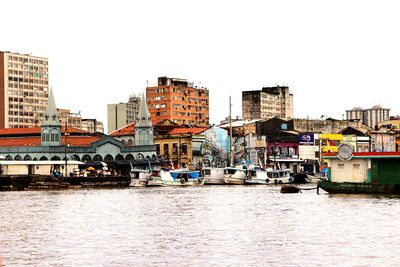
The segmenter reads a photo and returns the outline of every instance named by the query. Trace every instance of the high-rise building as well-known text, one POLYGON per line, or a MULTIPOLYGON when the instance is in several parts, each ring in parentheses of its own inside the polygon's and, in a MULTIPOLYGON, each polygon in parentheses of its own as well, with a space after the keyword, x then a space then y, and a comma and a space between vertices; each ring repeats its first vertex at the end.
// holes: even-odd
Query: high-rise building
POLYGON ((82 130, 92 133, 101 132, 99 133, 104 133, 104 128, 103 123, 99 121, 96 119, 82 119, 82 130))
POLYGON ((380 105, 376 105, 369 109, 363 109, 359 107, 356 107, 350 110, 346 110, 346 116, 347 120, 355 120, 353 119, 361 120, 364 124, 369 126, 369 127, 373 128, 377 127, 380 123, 390 118, 390 109, 386 108, 382 108, 380 105))
POLYGON ((48 99, 48 59, 29 55, 0 51, 0 128, 12 128, 33 127, 39 125, 43 117, 48 99))
POLYGON ((78 129, 82 129, 82 120, 80 112, 76 113, 71 112, 70 109, 61 109, 57 108, 58 117, 59 117, 61 125, 64 126, 73 127, 78 129))
POLYGON ((185 79, 162 77, 158 77, 158 86, 151 86, 146 88, 147 104, 148 105, 152 120, 159 120, 168 119, 179 124, 188 124, 209 126, 209 92, 207 88, 194 86, 193 83, 189 82, 185 79))
POLYGON ((131 95, 127 103, 112 104, 108 104, 108 134, 127 125, 135 121, 138 113, 141 99, 140 96, 131 95))
POLYGON ((274 87, 263 87, 262 90, 244 91, 242 93, 242 116, 244 120, 265 119, 269 119, 275 117, 284 119, 288 119, 293 118, 293 94, 289 90, 289 86, 278 86, 274 87))

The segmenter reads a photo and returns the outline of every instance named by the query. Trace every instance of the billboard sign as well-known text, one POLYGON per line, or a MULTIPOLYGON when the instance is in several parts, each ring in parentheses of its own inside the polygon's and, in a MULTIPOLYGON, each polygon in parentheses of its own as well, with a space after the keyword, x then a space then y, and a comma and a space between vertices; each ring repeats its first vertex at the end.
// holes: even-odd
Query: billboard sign
POLYGON ((314 145, 314 133, 299 133, 299 144, 302 145, 314 145))

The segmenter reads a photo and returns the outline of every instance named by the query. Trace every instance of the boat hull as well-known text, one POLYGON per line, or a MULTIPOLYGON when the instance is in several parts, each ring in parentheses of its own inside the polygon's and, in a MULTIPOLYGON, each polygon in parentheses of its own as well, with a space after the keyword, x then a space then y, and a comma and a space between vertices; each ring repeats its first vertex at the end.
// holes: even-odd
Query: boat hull
POLYGON ((222 177, 212 177, 206 176, 204 177, 205 179, 205 183, 203 184, 210 185, 220 185, 225 184, 224 178, 223 174, 222 177))
POLYGON ((381 184, 359 183, 336 183, 328 181, 319 181, 317 185, 317 193, 319 189, 319 187, 330 194, 389 194, 400 195, 400 184, 381 184))
POLYGON ((289 170, 285 170, 288 172, 277 171, 273 170, 251 170, 248 177, 245 181, 246 184, 260 185, 277 184, 288 184, 293 182, 293 180, 291 176, 290 178, 289 170))
POLYGON ((205 179, 205 183, 203 184, 210 185, 218 185, 225 184, 224 179, 224 169, 222 168, 210 168, 206 169, 206 168, 202 171, 202 175, 203 175, 205 179))
POLYGON ((225 184, 241 185, 245 184, 246 176, 246 171, 242 169, 238 169, 232 174, 225 174, 224 176, 224 180, 225 184))
POLYGON ((241 185, 245 184, 245 178, 242 179, 230 177, 225 177, 224 179, 224 183, 226 184, 237 185, 241 185))
POLYGON ((160 173, 160 177, 162 186, 201 186, 204 184, 205 180, 204 178, 199 176, 199 172, 172 172, 161 170, 160 173), (190 178, 193 177, 195 178, 190 178))

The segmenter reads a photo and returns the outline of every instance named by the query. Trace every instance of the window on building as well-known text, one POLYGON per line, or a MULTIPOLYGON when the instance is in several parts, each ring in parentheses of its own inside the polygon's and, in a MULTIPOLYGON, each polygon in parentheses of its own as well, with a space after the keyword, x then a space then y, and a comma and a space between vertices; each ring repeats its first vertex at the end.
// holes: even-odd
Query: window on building
POLYGON ((169 155, 169 144, 167 143, 168 144, 164 144, 163 148, 164 152, 164 155, 169 155))
POLYGON ((181 144, 181 153, 184 155, 188 154, 187 153, 187 144, 181 144))
POLYGON ((154 145, 156 146, 156 150, 157 154, 160 154, 160 145, 158 144, 154 145))
POLYGON ((173 143, 172 146, 172 153, 176 155, 177 153, 178 155, 178 144, 177 143, 173 143))

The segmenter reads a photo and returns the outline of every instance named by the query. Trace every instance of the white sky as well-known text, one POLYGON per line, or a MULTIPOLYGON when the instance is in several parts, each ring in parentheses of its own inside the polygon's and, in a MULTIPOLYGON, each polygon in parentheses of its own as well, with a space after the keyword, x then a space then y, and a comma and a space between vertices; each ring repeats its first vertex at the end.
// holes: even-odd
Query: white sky
POLYGON ((30 54, 49 58, 50 84, 54 90, 57 106, 61 108, 69 108, 74 112, 81 111, 84 118, 96 118, 102 121, 107 129, 107 103, 127 102, 129 94, 144 92, 147 79, 151 85, 161 76, 185 78, 210 89, 210 120, 215 124, 228 115, 228 94, 233 96, 233 116, 241 115, 241 90, 259 90, 264 85, 287 84, 294 95, 295 117, 319 118, 322 114, 340 119, 346 110, 358 106, 369 108, 378 103, 390 109, 392 115, 400 114, 399 100, 400 78, 400 24, 400 1, 320 1, 253 1, 191 0, 101 1, 29 1, 12 0, 0 2, 0 50, 30 54))

